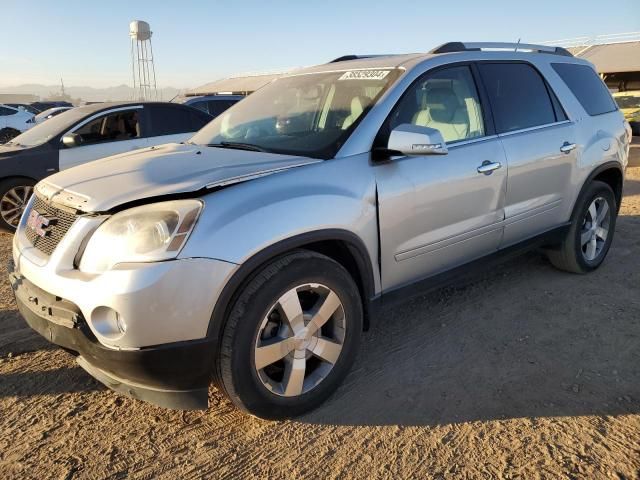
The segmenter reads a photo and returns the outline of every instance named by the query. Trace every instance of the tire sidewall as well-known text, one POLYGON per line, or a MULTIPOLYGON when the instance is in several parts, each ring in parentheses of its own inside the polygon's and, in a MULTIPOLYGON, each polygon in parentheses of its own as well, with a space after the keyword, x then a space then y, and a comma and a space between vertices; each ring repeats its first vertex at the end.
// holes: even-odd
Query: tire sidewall
POLYGON ((234 333, 229 367, 232 373, 233 389, 249 412, 263 418, 280 418, 294 416, 314 408, 324 401, 337 387, 346 375, 356 356, 362 329, 362 307, 357 287, 346 270, 331 259, 315 256, 310 258, 294 260, 276 273, 267 282, 251 292, 252 288, 251 283, 247 287, 248 295, 246 308, 243 312, 234 333), (261 324, 270 309, 282 295, 292 288, 305 283, 317 283, 327 286, 337 294, 344 308, 346 323, 345 337, 341 354, 333 368, 320 384, 305 394, 292 398, 277 395, 269 391, 262 383, 255 368, 255 343, 261 324))
POLYGON ((593 182, 585 193, 583 201, 579 210, 578 210, 572 226, 573 243, 576 262, 583 271, 588 272, 595 270, 600 266, 606 257, 613 240, 617 217, 617 206, 615 196, 611 188, 606 184, 602 182, 593 182), (600 253, 594 260, 590 261, 584 258, 580 239, 583 220, 591 204, 597 197, 602 197, 607 201, 610 211, 610 217, 609 232, 604 246, 600 253))

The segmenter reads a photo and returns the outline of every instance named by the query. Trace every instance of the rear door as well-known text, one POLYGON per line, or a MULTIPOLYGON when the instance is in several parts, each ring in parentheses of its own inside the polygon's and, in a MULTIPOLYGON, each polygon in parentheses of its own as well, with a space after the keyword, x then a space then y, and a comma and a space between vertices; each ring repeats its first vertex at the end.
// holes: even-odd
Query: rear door
POLYGON ((570 199, 569 190, 578 152, 575 126, 568 119, 554 92, 534 66, 524 62, 502 62, 498 63, 482 62, 478 66, 491 103, 497 132, 505 151, 508 162, 508 178, 505 205, 505 227, 501 247, 505 247, 544 232, 563 223, 564 202, 570 199))
POLYGON ((507 176, 506 159, 500 142, 493 133, 491 121, 485 121, 486 102, 480 102, 479 92, 470 65, 461 65, 426 73, 406 91, 380 133, 378 142, 385 145, 390 131, 398 125, 407 123, 438 129, 442 134, 449 150, 447 155, 393 157, 390 161, 374 163, 378 197, 381 244, 381 269, 383 290, 390 290, 452 268, 497 250, 502 235, 504 198, 507 176), (489 164, 493 169, 484 174, 477 168, 489 164))
POLYGON ((157 145, 167 143, 186 141, 196 132, 213 119, 208 113, 195 108, 178 104, 162 104, 154 105, 152 104, 147 106, 150 121, 149 130, 149 145, 157 145))
POLYGON ((61 143, 59 156, 60 160, 60 171, 65 169, 101 158, 142 148, 148 146, 148 139, 145 135, 145 117, 142 105, 115 109, 100 113, 90 117, 77 125, 69 132, 78 135, 80 139, 80 144, 73 147, 67 147, 61 143))

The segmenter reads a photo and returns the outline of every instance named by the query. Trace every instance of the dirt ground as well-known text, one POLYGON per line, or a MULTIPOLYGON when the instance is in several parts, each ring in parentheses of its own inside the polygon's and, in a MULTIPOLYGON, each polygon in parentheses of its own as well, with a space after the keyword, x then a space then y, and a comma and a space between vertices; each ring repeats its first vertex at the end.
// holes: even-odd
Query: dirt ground
MULTIPOLYGON (((622 208, 612 249, 602 269, 585 277, 556 272, 539 253, 532 253, 496 267, 462 287, 441 290, 393 309, 366 335, 355 366, 338 392, 320 409, 296 421, 268 422, 241 415, 212 387, 208 412, 181 412, 165 410, 108 391, 80 369, 66 352, 53 348, 26 327, 18 315, 6 281, 0 289, 0 478, 230 478, 610 478, 621 479, 640 478, 640 148, 637 144, 635 166, 629 169, 622 208)), ((0 257, 3 264, 9 256, 11 236, 5 234, 0 237, 0 257)))

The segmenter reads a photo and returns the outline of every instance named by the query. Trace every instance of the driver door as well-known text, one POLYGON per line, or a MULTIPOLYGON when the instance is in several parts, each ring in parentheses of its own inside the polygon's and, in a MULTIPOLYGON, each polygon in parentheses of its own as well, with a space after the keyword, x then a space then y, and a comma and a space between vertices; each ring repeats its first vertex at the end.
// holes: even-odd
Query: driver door
MULTIPOLYGON (((507 165, 504 150, 485 120, 483 104, 480 100, 471 66, 463 65, 427 73, 412 85, 397 104, 382 131, 387 133, 400 124, 408 123, 439 129, 448 147, 448 155, 434 155, 394 157, 387 161, 374 164, 378 192, 381 256, 382 290, 391 290, 452 268, 496 251, 502 238, 507 171, 507 165), (491 164, 497 168, 483 174, 477 170, 484 164, 491 164)), ((380 137, 386 146, 385 134, 380 137)))

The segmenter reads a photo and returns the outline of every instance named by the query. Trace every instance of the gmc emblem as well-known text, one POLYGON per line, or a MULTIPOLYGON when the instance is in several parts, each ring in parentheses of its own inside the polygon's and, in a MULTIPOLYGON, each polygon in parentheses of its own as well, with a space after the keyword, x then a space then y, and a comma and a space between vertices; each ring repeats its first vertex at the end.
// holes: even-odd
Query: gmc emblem
POLYGON ((57 222, 57 218, 53 217, 48 217, 41 214, 35 210, 32 210, 29 215, 27 222, 27 226, 33 229, 36 234, 41 237, 45 237, 50 234, 50 228, 57 222))

